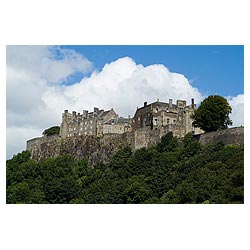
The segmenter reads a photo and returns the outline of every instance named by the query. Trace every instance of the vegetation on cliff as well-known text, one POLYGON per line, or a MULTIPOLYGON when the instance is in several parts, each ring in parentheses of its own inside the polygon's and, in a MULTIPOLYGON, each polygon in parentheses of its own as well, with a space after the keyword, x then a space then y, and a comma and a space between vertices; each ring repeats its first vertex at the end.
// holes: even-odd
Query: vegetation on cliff
POLYGON ((207 146, 202 146, 191 134, 187 134, 181 144, 170 132, 163 137, 160 143, 153 147, 139 149, 134 152, 127 147, 117 152, 108 164, 99 163, 95 166, 89 166, 87 160, 75 161, 70 155, 63 155, 55 159, 50 158, 38 163, 30 158, 29 152, 24 151, 7 161, 7 203, 109 203, 113 204, 122 203, 194 203, 244 203, 244 161, 244 147, 236 145, 224 146, 221 142, 207 146))
POLYGON ((54 126, 52 127, 51 127, 45 130, 44 131, 42 134, 48 136, 55 135, 59 135, 60 131, 60 127, 58 126, 54 126))

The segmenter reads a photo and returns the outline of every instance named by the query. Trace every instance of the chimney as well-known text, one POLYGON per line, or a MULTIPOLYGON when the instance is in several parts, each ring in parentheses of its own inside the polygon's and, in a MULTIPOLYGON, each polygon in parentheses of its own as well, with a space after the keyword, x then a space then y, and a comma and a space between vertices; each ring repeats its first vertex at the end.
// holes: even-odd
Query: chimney
POLYGON ((74 111, 72 112, 73 116, 76 116, 76 111, 74 111))
POLYGON ((194 98, 192 98, 191 101, 192 108, 194 109, 194 98))
POLYGON ((87 117, 88 113, 88 111, 87 110, 83 110, 83 116, 86 117, 87 117))
POLYGON ((97 113, 99 112, 99 108, 94 107, 94 112, 97 113))
POLYGON ((144 107, 148 106, 147 105, 147 102, 144 102, 144 107))
POLYGON ((174 99, 169 99, 169 108, 172 108, 173 100, 174 99))
POLYGON ((64 113, 67 114, 68 112, 68 110, 64 110, 64 113))

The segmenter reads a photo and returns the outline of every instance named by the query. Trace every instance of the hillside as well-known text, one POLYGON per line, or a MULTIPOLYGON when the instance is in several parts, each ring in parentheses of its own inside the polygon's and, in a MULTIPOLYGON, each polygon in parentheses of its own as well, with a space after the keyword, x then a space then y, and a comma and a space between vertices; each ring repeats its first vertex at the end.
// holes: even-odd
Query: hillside
POLYGON ((113 204, 124 203, 142 203, 146 204, 155 203, 184 203, 244 203, 244 145, 225 145, 221 142, 202 146, 191 134, 187 134, 181 144, 172 133, 168 133, 154 146, 139 149, 132 151, 131 147, 126 147, 116 152, 108 163, 99 163, 93 166, 85 159, 77 160, 70 155, 65 154, 55 158, 48 158, 39 162, 30 159, 30 153, 26 150, 7 161, 7 203, 109 203, 113 204))

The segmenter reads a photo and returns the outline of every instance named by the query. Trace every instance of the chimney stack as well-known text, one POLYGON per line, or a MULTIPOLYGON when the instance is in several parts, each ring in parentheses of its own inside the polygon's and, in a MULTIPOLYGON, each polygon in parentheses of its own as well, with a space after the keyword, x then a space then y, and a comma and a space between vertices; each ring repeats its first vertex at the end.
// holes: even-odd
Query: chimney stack
POLYGON ((169 108, 172 108, 173 100, 174 99, 169 99, 169 108))
POLYGON ((194 98, 192 98, 191 101, 192 108, 194 109, 194 98))
POLYGON ((147 102, 144 102, 144 107, 148 106, 147 105, 147 102))

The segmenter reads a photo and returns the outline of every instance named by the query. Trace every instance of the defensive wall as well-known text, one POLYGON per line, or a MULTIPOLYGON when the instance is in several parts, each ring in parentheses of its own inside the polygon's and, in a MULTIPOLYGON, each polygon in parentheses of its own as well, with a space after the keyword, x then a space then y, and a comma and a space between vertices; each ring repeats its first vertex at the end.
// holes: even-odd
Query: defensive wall
POLYGON ((221 141, 226 145, 234 144, 243 145, 244 145, 244 127, 233 127, 235 128, 231 128, 218 131, 214 132, 204 133, 205 134, 196 135, 196 136, 199 140, 200 143, 204 145, 215 143, 221 141))
MULTIPOLYGON (((127 132, 123 134, 105 134, 100 137, 88 135, 76 136, 62 139, 58 136, 46 136, 39 138, 35 138, 27 142, 27 148, 31 153, 31 158, 40 161, 50 157, 54 158, 64 153, 71 154, 77 161, 86 157, 91 164, 95 164, 102 160, 105 163, 109 161, 114 153, 127 146, 131 147, 134 150, 144 147, 149 147, 156 144, 164 133, 159 130, 136 130, 131 132, 127 132)), ((205 145, 221 141, 225 143, 225 145, 232 144, 237 144, 244 145, 244 127, 237 127, 219 131, 202 134, 196 136, 200 143, 205 145)))

